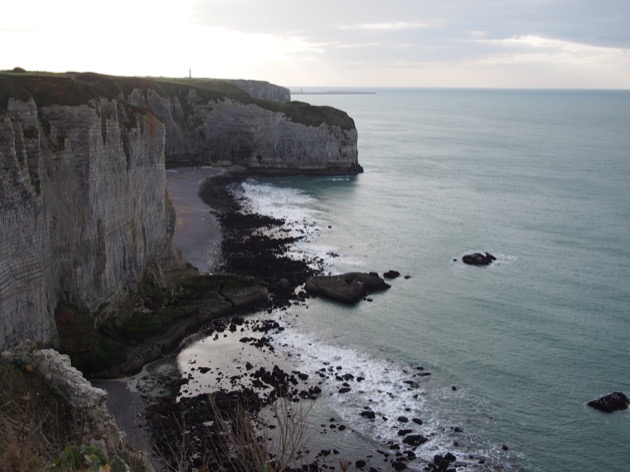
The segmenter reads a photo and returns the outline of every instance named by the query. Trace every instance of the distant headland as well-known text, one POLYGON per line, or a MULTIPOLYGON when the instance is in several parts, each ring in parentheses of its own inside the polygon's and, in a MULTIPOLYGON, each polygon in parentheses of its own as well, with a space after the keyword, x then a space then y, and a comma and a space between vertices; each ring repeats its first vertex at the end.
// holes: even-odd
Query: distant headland
POLYGON ((367 91, 345 90, 338 90, 316 91, 305 91, 301 89, 299 90, 292 90, 290 95, 372 95, 377 93, 373 91, 367 91))

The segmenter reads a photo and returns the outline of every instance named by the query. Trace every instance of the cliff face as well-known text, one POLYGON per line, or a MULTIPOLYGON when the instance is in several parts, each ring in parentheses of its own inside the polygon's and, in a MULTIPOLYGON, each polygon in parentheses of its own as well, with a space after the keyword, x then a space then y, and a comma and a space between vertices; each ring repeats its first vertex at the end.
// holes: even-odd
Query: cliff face
POLYGON ((206 100, 194 89, 188 89, 185 94, 163 96, 152 89, 144 91, 135 89, 125 97, 133 105, 147 109, 156 114, 165 125, 167 134, 166 149, 167 163, 172 166, 193 164, 222 165, 238 164, 258 172, 272 173, 357 174, 362 170, 358 164, 357 132, 351 119, 340 111, 295 103, 288 107, 266 107, 226 97, 206 100), (336 122, 330 123, 325 113, 335 113, 336 122))
MULTIPOLYGON (((0 351, 27 338, 55 343, 59 338, 55 314, 67 321, 68 314, 88 313, 88 322, 100 327, 148 273, 157 284, 164 284, 170 269, 184 265, 172 243, 174 215, 165 187, 165 162, 172 166, 191 164, 225 165, 240 164, 258 172, 287 173, 355 174, 362 171, 357 161, 357 132, 351 117, 338 110, 288 101, 288 90, 265 83, 249 81, 171 80, 108 77, 94 74, 67 74, 59 75, 0 75, 0 351)), ((79 327, 85 320, 75 317, 71 324, 79 327)))
POLYGON ((287 103, 291 101, 291 98, 289 89, 265 82, 253 80, 229 80, 228 82, 234 85, 254 98, 264 100, 272 101, 280 103, 287 103))
POLYGON ((0 114, 0 349, 26 338, 48 341, 56 339, 54 310, 59 302, 75 305, 93 312, 109 304, 116 305, 134 288, 151 265, 169 264, 178 261, 172 243, 174 215, 165 192, 164 151, 165 127, 150 113, 131 108, 121 101, 101 98, 79 106, 54 105, 38 107, 33 99, 26 101, 8 99, 6 112, 0 114))

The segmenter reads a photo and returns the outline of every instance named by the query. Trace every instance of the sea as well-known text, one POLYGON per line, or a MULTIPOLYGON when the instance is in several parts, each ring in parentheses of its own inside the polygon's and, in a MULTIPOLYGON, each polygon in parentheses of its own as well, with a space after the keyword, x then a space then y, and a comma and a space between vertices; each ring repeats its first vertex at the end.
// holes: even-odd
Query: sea
POLYGON ((430 440, 416 449, 417 459, 408 463, 410 470, 423 470, 434 455, 450 451, 458 458, 457 470, 610 472, 630 470, 630 410, 605 414, 586 406, 587 401, 617 390, 630 395, 630 91, 429 89, 371 89, 369 94, 295 95, 293 99, 342 109, 354 119, 358 130, 359 161, 366 172, 357 176, 252 177, 235 190, 250 211, 286 219, 303 237, 291 251, 322 259, 326 273, 400 271, 390 289, 352 307, 314 298, 282 315, 290 321, 284 331, 273 336, 277 351, 285 351, 302 371, 314 374, 324 366, 337 365, 364 378, 360 387, 342 395, 333 390, 322 399, 315 415, 334 417, 348 425, 347 446, 370 443, 375 450, 396 439, 398 429, 389 421, 367 421, 359 415, 368 406, 380 417, 397 418, 401 413, 424 420, 420 432, 430 440), (466 266, 461 260, 464 254, 488 251, 498 259, 488 267, 466 266), (416 389, 401 382, 413 377, 416 389))

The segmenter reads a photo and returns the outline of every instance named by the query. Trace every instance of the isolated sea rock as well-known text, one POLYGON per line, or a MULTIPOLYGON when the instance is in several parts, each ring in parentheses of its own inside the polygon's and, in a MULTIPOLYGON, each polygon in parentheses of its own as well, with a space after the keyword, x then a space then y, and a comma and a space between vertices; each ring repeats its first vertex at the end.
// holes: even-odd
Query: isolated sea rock
POLYGON ((627 409, 630 404, 630 401, 624 393, 620 392, 613 392, 597 399, 589 401, 587 405, 598 410, 608 413, 627 409))
POLYGON ((475 253, 466 255, 462 257, 462 260, 465 264, 479 266, 486 266, 490 264, 497 259, 496 257, 486 251, 485 254, 479 253, 475 253))
POLYGON ((313 276, 307 279, 305 287, 306 291, 310 294, 320 296, 344 303, 351 304, 356 304, 367 295, 377 291, 389 289, 391 286, 376 274, 372 273, 364 273, 353 272, 344 274, 331 276, 313 276))

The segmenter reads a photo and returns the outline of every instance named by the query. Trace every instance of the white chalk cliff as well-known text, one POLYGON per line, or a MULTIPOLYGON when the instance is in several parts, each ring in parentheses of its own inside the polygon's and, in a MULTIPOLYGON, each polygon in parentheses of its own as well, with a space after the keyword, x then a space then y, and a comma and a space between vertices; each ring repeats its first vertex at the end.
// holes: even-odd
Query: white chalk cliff
POLYGON ((58 339, 54 313, 60 303, 69 304, 93 314, 96 325, 105 323, 108 317, 148 274, 154 282, 167 284, 168 272, 184 263, 173 245, 174 213, 165 188, 165 165, 204 164, 214 165, 239 164, 259 172, 353 174, 362 171, 357 160, 357 132, 351 119, 342 111, 296 103, 282 103, 287 94, 265 83, 221 83, 219 92, 196 82, 169 83, 144 79, 128 79, 80 74, 60 76, 0 76, 0 351, 28 338, 55 345, 58 339), (271 97, 274 101, 256 99, 241 90, 246 86, 261 97, 271 97))

